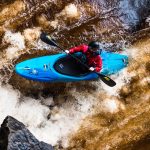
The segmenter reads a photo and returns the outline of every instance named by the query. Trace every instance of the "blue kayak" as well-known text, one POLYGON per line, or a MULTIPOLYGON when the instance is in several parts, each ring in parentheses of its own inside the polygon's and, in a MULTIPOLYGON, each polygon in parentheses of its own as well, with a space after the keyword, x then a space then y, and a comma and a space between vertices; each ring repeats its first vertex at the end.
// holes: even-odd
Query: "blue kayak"
MULTIPOLYGON (((57 54, 48 56, 44 56, 31 59, 19 63, 15 66, 15 70, 17 74, 27 79, 32 80, 44 82, 65 82, 76 81, 91 80, 96 79, 99 77, 96 73, 92 72, 90 72, 82 65, 73 58, 71 56, 64 54, 66 53, 60 53, 62 54, 57 54)), ((128 62, 128 57, 125 55, 110 52, 102 50, 101 54, 100 55, 102 59, 102 69, 100 72, 101 74, 108 75, 114 74, 116 73, 127 66, 128 62)), ((83 60, 81 53, 75 53, 76 57, 83 60)))

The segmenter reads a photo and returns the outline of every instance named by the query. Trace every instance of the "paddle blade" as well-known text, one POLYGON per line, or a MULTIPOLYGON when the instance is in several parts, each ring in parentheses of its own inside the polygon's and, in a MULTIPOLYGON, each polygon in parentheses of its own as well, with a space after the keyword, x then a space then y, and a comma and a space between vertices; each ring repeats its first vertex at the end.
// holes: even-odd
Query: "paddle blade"
POLYGON ((55 39, 53 39, 47 34, 43 32, 42 32, 40 36, 40 39, 44 42, 52 46, 57 46, 57 45, 54 40, 55 39))
POLYGON ((102 81, 109 86, 112 87, 116 85, 116 82, 114 81, 110 78, 109 77, 102 74, 100 74, 98 73, 99 76, 102 81))

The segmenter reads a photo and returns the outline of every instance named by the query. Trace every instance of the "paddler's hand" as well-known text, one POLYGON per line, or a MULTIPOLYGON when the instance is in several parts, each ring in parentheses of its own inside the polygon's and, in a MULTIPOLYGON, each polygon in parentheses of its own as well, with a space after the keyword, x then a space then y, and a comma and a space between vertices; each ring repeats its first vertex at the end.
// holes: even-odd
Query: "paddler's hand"
POLYGON ((94 71, 96 69, 94 67, 90 67, 89 69, 90 71, 94 71))
POLYGON ((65 53, 69 54, 69 50, 65 50, 65 53))

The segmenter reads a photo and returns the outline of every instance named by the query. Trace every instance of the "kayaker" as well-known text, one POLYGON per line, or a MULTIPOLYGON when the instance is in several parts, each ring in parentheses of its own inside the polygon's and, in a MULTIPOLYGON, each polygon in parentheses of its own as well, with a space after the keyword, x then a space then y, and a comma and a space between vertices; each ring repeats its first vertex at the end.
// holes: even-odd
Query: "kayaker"
POLYGON ((69 54, 69 53, 72 54, 78 52, 83 52, 81 53, 85 54, 86 58, 86 62, 89 67, 90 72, 91 71, 94 71, 99 72, 101 70, 102 66, 102 60, 99 54, 99 51, 98 51, 100 48, 99 43, 95 41, 90 42, 88 45, 83 44, 79 46, 71 48, 70 50, 65 50, 65 52, 69 54))

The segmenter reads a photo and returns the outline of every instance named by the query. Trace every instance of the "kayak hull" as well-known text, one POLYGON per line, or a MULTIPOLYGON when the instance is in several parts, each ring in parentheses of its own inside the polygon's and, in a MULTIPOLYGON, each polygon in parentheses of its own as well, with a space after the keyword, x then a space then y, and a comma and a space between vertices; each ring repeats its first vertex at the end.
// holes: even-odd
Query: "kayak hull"
MULTIPOLYGON (((27 60, 17 64, 15 67, 15 72, 19 75, 27 79, 36 81, 45 82, 67 82, 78 81, 89 80, 93 80, 98 78, 98 76, 97 74, 93 72, 89 72, 78 76, 63 74, 59 72, 54 68, 56 61, 67 56, 65 53, 60 53, 62 54, 57 54, 48 56, 44 56, 31 59, 27 60)), ((107 75, 115 74, 116 73, 127 66, 128 62, 128 57, 125 55, 118 54, 104 51, 103 50, 101 54, 102 60, 102 69, 100 73, 107 75)))

